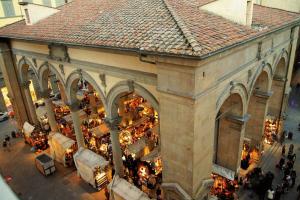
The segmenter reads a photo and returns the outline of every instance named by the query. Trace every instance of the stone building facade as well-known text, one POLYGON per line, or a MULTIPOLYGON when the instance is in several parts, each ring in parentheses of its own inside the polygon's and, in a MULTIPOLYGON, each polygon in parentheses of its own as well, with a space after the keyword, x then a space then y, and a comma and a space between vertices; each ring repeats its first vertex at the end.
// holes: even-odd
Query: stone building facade
MULTIPOLYGON (((57 32, 47 33, 53 31, 53 27, 60 16, 68 20, 75 16, 70 10, 81 5, 80 1, 74 1, 46 19, 31 25, 22 22, 0 29, 0 64, 20 126, 26 121, 37 123, 36 116, 28 90, 28 80, 27 73, 30 68, 39 80, 40 92, 50 112, 51 108, 49 98, 47 77, 51 74, 55 74, 65 92, 64 99, 71 109, 78 145, 83 140, 79 124, 74 87, 81 77, 90 82, 100 95, 109 122, 114 151, 116 173, 120 175, 122 163, 117 140, 117 108, 115 103, 123 92, 134 91, 148 100, 159 113, 160 127, 160 148, 163 164, 163 186, 166 199, 200 199, 208 194, 211 172, 222 173, 216 169, 221 168, 230 173, 237 174, 239 170, 242 145, 245 139, 250 140, 252 145, 260 146, 263 134, 265 117, 269 114, 281 119, 285 110, 284 103, 288 97, 299 30, 299 15, 266 7, 254 6, 252 26, 240 25, 213 14, 197 10, 198 6, 205 5, 210 2, 205 1, 200 5, 186 1, 152 0, 149 10, 155 7, 163 10, 160 14, 169 16, 163 20, 165 29, 171 23, 173 28, 164 32, 150 32, 150 34, 162 34, 161 40, 145 38, 149 32, 136 39, 139 44, 138 51, 128 37, 111 38, 113 41, 86 44, 98 40, 86 32, 78 33, 76 28, 68 27, 74 34, 66 33, 70 38, 61 37, 59 27, 54 27, 57 32), (200 24, 199 20, 188 15, 198 11, 200 17, 212 17, 211 24, 216 23, 220 25, 219 29, 209 24, 200 24), (169 38, 175 37, 175 47, 161 47, 158 45, 173 43, 165 40, 175 30, 179 32, 169 38), (206 27, 209 31, 200 32, 194 27, 206 27), (38 34, 29 34, 34 31, 38 34)), ((124 16, 129 15, 128 11, 104 0, 102 11, 96 10, 99 15, 100 24, 93 23, 94 31, 99 31, 100 37, 112 37, 114 31, 129 31, 123 27, 115 27, 105 23, 105 18, 101 18, 102 13, 109 14, 108 7, 112 6, 124 16), (105 36, 101 35, 101 24, 112 30, 105 36)), ((147 6, 149 2, 128 0, 129 9, 136 11, 136 4, 147 6)), ((129 22, 137 19, 131 16, 126 26, 137 26, 129 22)), ((56 130, 54 121, 49 116, 52 130, 56 130)), ((81 16, 87 21, 92 18, 81 16)), ((154 13, 148 13, 152 18, 154 13)), ((145 26, 140 30, 146 30, 145 26)), ((66 29, 61 31, 71 31, 66 29)))

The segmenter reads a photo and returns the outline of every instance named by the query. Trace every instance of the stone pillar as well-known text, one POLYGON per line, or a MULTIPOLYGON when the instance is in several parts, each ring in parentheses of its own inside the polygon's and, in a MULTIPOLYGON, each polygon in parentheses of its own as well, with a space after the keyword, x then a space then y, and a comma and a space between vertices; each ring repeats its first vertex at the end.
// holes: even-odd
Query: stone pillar
POLYGON ((36 125, 40 124, 39 123, 36 112, 34 103, 33 103, 29 87, 30 83, 30 81, 28 81, 21 84, 21 85, 24 91, 25 97, 28 105, 31 121, 33 123, 36 125))
POLYGON ((225 116, 221 119, 220 119, 218 135, 217 153, 216 160, 216 164, 227 169, 231 170, 236 173, 239 170, 241 154, 243 143, 243 134, 240 133, 244 133, 245 124, 249 118, 248 113, 242 117, 238 116, 225 116), (229 144, 236 144, 234 145, 227 145, 229 144))
POLYGON ((41 98, 40 89, 39 83, 36 77, 35 78, 35 74, 31 74, 31 80, 34 90, 35 94, 37 99, 40 99, 41 98))
POLYGON ((74 132, 75 130, 76 139, 78 148, 83 147, 85 147, 84 139, 83 134, 81 128, 81 124, 79 111, 80 111, 79 107, 79 103, 77 102, 73 102, 75 103, 68 104, 69 108, 70 109, 73 122, 74 132))
POLYGON ((54 94, 61 92, 60 91, 57 83, 56 76, 54 75, 50 75, 49 77, 50 83, 53 93, 54 94))
POLYGON ((1 87, 0 90, 0 111, 5 112, 7 111, 7 109, 4 98, 3 94, 1 90, 1 87))
POLYGON ((15 66, 14 65, 15 61, 12 55, 11 51, 6 43, 0 43, 0 66, 5 82, 5 84, 8 90, 10 100, 13 106, 14 111, 16 120, 17 120, 18 128, 22 128, 24 122, 29 120, 29 115, 28 110, 26 110, 25 102, 18 82, 18 78, 15 66))
POLYGON ((120 145, 119 138, 119 134, 118 125, 120 124, 121 120, 120 116, 115 118, 105 118, 105 122, 108 127, 109 127, 110 131, 110 136, 112 144, 113 158, 115 173, 121 177, 123 177, 124 173, 124 170, 122 158, 122 151, 120 145))
POLYGON ((259 150, 262 140, 264 132, 265 123, 266 115, 267 115, 268 101, 270 97, 272 94, 272 92, 267 92, 269 93, 259 91, 255 91, 251 97, 248 109, 249 115, 250 113, 250 118, 246 125, 245 136, 247 138, 251 140, 251 146, 254 147, 258 147, 259 150))
POLYGON ((44 99, 46 109, 50 127, 51 127, 51 131, 57 132, 58 130, 57 123, 55 117, 54 110, 53 106, 52 101, 49 97, 49 92, 47 91, 42 91, 41 93, 41 97, 45 98, 44 99))
POLYGON ((286 79, 282 77, 274 77, 272 83, 272 85, 271 90, 273 91, 273 95, 270 97, 268 110, 268 114, 279 119, 281 118, 280 113, 281 115, 281 111, 283 100, 284 91, 286 79))
POLYGON ((64 102, 68 102, 67 96, 66 95, 65 90, 61 82, 59 81, 57 81, 57 83, 61 96, 61 100, 64 102))

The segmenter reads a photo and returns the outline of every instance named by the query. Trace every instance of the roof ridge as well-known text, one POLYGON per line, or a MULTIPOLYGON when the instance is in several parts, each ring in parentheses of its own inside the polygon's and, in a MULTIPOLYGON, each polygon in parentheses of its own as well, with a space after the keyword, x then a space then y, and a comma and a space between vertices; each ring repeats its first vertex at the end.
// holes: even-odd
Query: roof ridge
POLYGON ((170 13, 172 17, 183 34, 190 46, 192 47, 193 51, 197 51, 195 52, 202 50, 202 48, 201 46, 195 38, 194 40, 194 37, 183 21, 181 19, 167 1, 168 0, 162 0, 166 7, 170 13))

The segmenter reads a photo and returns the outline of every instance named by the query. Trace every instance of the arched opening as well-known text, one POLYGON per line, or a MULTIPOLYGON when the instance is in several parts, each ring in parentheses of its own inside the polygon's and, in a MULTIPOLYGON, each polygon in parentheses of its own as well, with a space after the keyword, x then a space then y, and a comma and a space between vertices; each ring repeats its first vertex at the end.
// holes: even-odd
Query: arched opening
POLYGON ((214 158, 213 173, 212 178, 214 179, 214 183, 211 189, 211 193, 215 196, 222 198, 222 194, 226 193, 228 198, 232 198, 235 191, 235 187, 237 186, 237 182, 235 178, 240 162, 240 156, 242 143, 241 138, 245 120, 243 110, 243 102, 241 97, 238 93, 233 93, 228 97, 222 105, 216 117, 215 124, 215 149, 214 158))
POLYGON ((266 121, 265 128, 265 135, 268 135, 265 140, 265 143, 269 144, 273 144, 274 141, 278 138, 282 128, 283 105, 283 103, 285 95, 285 87, 287 71, 287 66, 285 58, 282 57, 278 63, 274 74, 271 89, 272 93, 273 93, 269 100, 268 104, 268 108, 266 121))
POLYGON ((241 97, 237 94, 231 94, 225 101, 221 107, 216 118, 216 123, 215 128, 216 132, 215 155, 214 162, 218 165, 236 172, 238 161, 238 157, 240 150, 241 126, 239 119, 243 118, 243 106, 241 97), (233 145, 227 145, 229 144, 235 144, 233 145))
POLYGON ((249 165, 256 163, 258 161, 259 157, 260 144, 261 144, 264 131, 264 123, 266 115, 267 102, 270 95, 268 92, 269 86, 269 78, 267 72, 263 71, 258 77, 255 82, 252 91, 249 101, 248 106, 248 113, 250 116, 249 120, 246 125, 245 130, 245 135, 241 160, 241 168, 245 170, 248 169, 249 165))
POLYGON ((69 123, 73 125, 75 134, 79 149, 77 153, 74 155, 74 159, 78 172, 83 179, 88 182, 96 188, 100 190, 106 187, 107 183, 112 181, 113 175, 113 162, 112 147, 110 135, 110 131, 105 122, 106 112, 105 110, 106 106, 104 96, 100 88, 91 76, 82 71, 76 71, 71 74, 67 80, 67 87, 70 103, 76 105, 75 110, 73 105, 71 111, 71 115, 69 123), (88 164, 95 162, 96 159, 98 162, 93 165, 88 164), (86 176, 87 173, 91 173, 89 177, 86 176), (85 164, 81 162, 85 160, 85 164))
POLYGON ((160 147, 158 103, 150 93, 136 83, 128 82, 123 85, 121 84, 113 89, 112 90, 118 91, 115 95, 111 95, 113 100, 109 103, 111 109, 110 115, 114 117, 119 116, 121 120, 118 127, 120 147, 121 147, 124 170, 124 178, 130 183, 134 185, 145 193, 151 198, 156 199, 158 194, 160 195, 162 179, 162 163, 160 153, 160 147))

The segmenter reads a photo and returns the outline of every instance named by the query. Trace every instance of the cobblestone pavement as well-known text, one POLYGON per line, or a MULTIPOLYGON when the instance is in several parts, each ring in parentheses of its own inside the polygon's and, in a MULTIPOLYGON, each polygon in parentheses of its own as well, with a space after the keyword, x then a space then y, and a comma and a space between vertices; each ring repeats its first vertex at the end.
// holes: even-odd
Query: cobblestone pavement
MULTIPOLYGON (((289 102, 289 108, 287 113, 287 117, 285 121, 285 130, 294 132, 293 140, 288 140, 286 139, 285 143, 288 151, 289 144, 293 143, 295 147, 293 152, 297 154, 296 162, 295 160, 294 168, 297 173, 296 186, 300 183, 300 131, 298 131, 298 125, 300 122, 300 88, 295 90, 295 87, 292 91, 291 96, 289 102)), ((275 142, 271 147, 267 147, 259 165, 264 172, 272 171, 275 175, 273 183, 273 189, 278 184, 282 182, 283 174, 280 170, 276 169, 275 165, 279 162, 281 155, 281 145, 275 142)), ((290 200, 297 200, 297 195, 296 187, 292 188, 291 188, 289 192, 283 195, 281 199, 290 200)), ((258 199, 256 195, 251 198, 251 191, 245 191, 241 189, 240 193, 240 199, 245 200, 249 200, 258 199)))
MULTIPOLYGON (((29 145, 25 144, 23 138, 12 139, 12 146, 10 152, 4 150, 2 146, 2 142, 6 134, 10 134, 10 132, 16 128, 13 120, 10 120, 0 123, 0 139, 1 143, 0 152, 0 174, 4 177, 12 177, 12 180, 8 184, 21 200, 97 200, 105 200, 104 191, 98 192, 78 177, 75 169, 65 168, 60 164, 56 163, 57 172, 49 177, 45 177, 40 173, 39 173, 35 166, 34 161, 36 154, 30 151, 29 145)), ((0 196, 0 200, 5 200, 1 198, 1 193, 0 196)))

